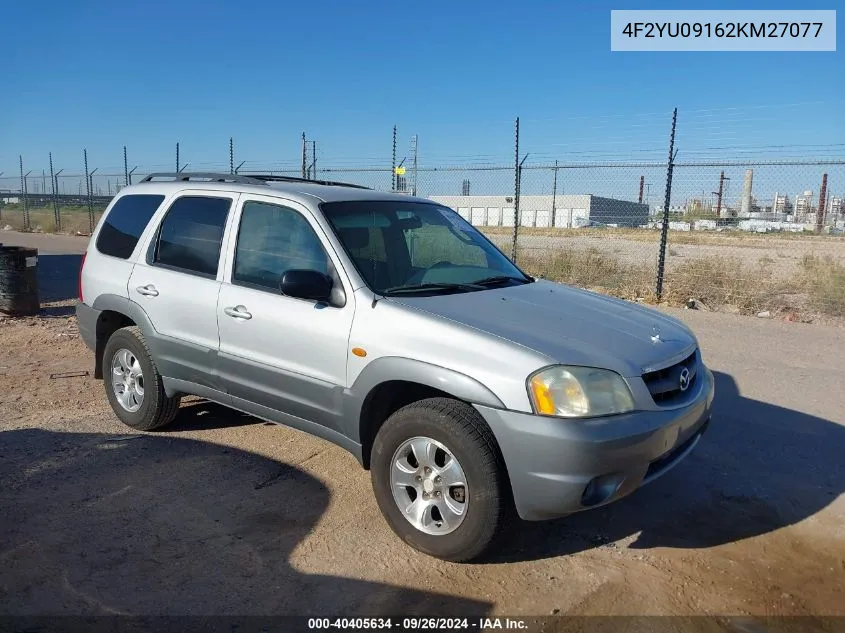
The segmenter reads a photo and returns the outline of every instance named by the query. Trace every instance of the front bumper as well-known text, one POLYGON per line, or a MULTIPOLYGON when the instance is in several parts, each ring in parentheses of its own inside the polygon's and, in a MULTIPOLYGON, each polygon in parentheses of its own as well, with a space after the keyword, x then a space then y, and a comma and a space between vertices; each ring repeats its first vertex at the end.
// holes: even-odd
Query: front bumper
POLYGON ((692 451, 709 423, 714 393, 714 378, 709 370, 702 367, 704 376, 695 399, 682 408, 640 412, 587 420, 571 420, 545 417, 475 405, 497 438, 507 468, 517 511, 522 519, 532 521, 554 518, 605 505, 623 497, 667 472, 692 451))

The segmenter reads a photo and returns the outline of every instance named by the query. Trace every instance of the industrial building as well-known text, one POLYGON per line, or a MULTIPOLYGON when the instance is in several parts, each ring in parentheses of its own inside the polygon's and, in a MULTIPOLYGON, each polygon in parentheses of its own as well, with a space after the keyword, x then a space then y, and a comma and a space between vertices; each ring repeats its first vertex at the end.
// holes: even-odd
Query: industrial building
MULTIPOLYGON (((575 228, 596 224, 638 227, 648 223, 649 205, 586 194, 582 195, 525 195, 520 197, 520 227, 575 228)), ((456 210, 463 217, 476 226, 514 226, 514 196, 462 195, 458 196, 430 196, 431 200, 456 210)))

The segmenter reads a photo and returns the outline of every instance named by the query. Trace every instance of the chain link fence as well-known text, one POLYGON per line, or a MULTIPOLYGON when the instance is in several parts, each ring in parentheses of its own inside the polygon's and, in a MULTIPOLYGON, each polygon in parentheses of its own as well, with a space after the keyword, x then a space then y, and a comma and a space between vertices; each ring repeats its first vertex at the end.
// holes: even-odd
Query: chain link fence
MULTIPOLYGON (((687 305, 692 300, 698 308, 805 319, 845 316, 845 159, 774 161, 690 161, 673 163, 670 198, 666 200, 668 165, 664 162, 568 162, 448 166, 423 165, 395 170, 390 163, 366 167, 318 167, 314 175, 319 179, 343 181, 432 199, 458 211, 532 275, 632 300, 687 305), (661 258, 663 262, 662 284, 658 281, 661 258), (666 218, 665 244, 661 237, 666 218)), ((128 182, 136 183, 149 172, 168 171, 166 167, 119 173, 58 174, 23 172, 23 178, 0 176, 0 228, 89 235, 112 196, 128 182)), ((301 168, 266 169, 254 164, 242 172, 302 177, 301 168)), ((221 165, 196 170, 228 172, 230 167, 221 165)))

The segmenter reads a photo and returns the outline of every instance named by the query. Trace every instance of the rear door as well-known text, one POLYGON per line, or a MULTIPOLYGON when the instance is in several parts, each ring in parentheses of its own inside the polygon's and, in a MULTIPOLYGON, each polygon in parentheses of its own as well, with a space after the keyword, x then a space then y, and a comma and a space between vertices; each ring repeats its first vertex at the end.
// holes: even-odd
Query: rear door
POLYGON ((236 196, 228 193, 201 191, 184 191, 172 200, 133 270, 128 287, 130 299, 142 307, 150 319, 156 332, 155 340, 151 342, 156 362, 162 375, 220 390, 224 390, 215 376, 216 355, 219 345, 216 309, 222 276, 221 256, 236 196))
POLYGON ((217 315, 220 337, 219 370, 230 394, 244 401, 234 405, 262 414, 251 405, 257 405, 340 431, 342 393, 345 386, 348 344, 355 306, 350 284, 323 232, 307 208, 295 202, 244 194, 240 200, 238 213, 233 224, 229 261, 220 292, 217 315), (346 305, 338 306, 281 295, 279 287, 282 274, 291 269, 317 270, 334 277, 335 287, 344 290, 346 305))

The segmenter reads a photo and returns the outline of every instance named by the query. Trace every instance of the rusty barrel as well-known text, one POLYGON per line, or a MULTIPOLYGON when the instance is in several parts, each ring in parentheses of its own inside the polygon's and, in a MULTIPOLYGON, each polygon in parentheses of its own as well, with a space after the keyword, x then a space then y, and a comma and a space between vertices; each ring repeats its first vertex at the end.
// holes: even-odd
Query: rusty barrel
POLYGON ((40 300, 37 276, 38 250, 34 248, 30 248, 14 246, 0 246, 0 312, 13 316, 31 316, 39 313, 40 307, 40 300))

